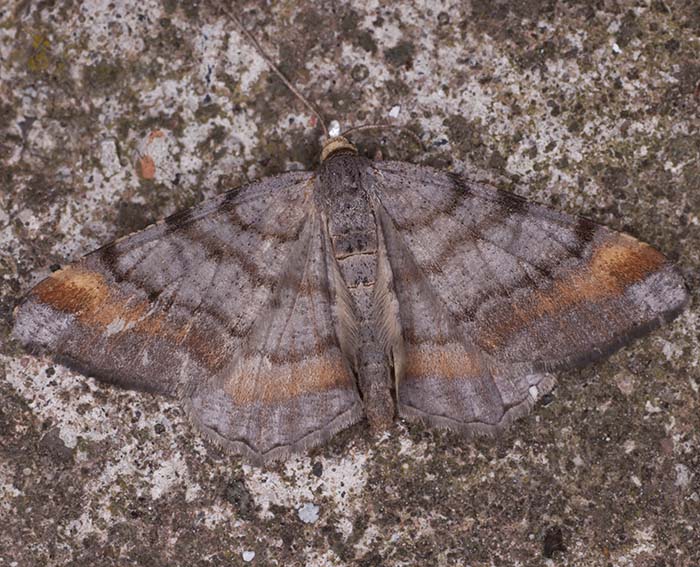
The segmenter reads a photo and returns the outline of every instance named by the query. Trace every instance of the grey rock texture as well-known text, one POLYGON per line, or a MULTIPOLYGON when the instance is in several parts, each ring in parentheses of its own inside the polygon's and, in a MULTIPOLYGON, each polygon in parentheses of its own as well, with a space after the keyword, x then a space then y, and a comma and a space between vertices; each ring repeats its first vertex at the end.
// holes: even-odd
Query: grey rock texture
POLYGON ((286 170, 315 167, 320 149, 319 127, 213 2, 149 1, 28 2, 16 0, 0 5, 0 551, 0 566, 159 565, 529 565, 700 566, 700 322, 697 287, 700 277, 700 9, 692 0, 397 2, 239 2, 236 10, 295 85, 342 127, 385 122, 404 125, 419 133, 427 149, 392 131, 368 132, 353 138, 367 155, 424 163, 491 179, 528 197, 579 213, 650 242, 679 263, 693 295, 688 309, 672 324, 592 367, 559 375, 559 387, 502 438, 471 440, 400 423, 377 439, 361 423, 310 454, 263 470, 250 467, 204 443, 176 405, 160 398, 110 388, 22 351, 9 339, 12 309, 25 289, 53 263, 62 264, 106 242, 249 179, 286 170))

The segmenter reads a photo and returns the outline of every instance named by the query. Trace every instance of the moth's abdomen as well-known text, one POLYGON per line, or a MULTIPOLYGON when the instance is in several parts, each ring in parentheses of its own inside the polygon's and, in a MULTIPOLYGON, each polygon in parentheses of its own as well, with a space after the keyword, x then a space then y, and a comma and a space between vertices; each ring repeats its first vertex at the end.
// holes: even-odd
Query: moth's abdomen
POLYGON ((392 422, 395 411, 394 404, 390 391, 391 381, 385 352, 379 342, 374 313, 375 286, 377 269, 376 228, 373 216, 367 219, 367 224, 374 232, 363 235, 362 246, 347 255, 339 251, 337 244, 346 241, 342 236, 333 240, 337 262, 353 303, 353 308, 358 324, 358 353, 355 370, 367 417, 373 430, 383 430, 392 422))
POLYGON ((371 286, 375 283, 376 265, 376 249, 363 248, 363 251, 354 252, 346 255, 339 253, 337 248, 334 247, 336 260, 337 260, 346 283, 349 288, 355 288, 361 285, 366 286, 371 286))

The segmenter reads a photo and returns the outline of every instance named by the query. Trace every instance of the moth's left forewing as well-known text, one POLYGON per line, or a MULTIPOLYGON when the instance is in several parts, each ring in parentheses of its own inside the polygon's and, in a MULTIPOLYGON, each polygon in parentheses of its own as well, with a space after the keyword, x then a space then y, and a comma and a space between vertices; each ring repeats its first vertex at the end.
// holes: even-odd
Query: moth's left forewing
POLYGON ((294 172, 263 180, 214 198, 111 243, 56 271, 29 291, 15 311, 14 335, 25 347, 50 353, 54 358, 86 374, 130 388, 173 394, 188 382, 201 380, 220 369, 240 343, 269 294, 281 261, 293 246, 306 213, 304 207, 310 173, 294 172))
POLYGON ((206 338, 207 345, 195 350, 194 334, 190 333, 186 345, 182 340, 185 336, 184 327, 178 325, 163 313, 155 310, 143 293, 115 283, 110 273, 90 257, 63 268, 37 284, 25 297, 15 311, 14 337, 31 350, 50 353, 56 361, 87 375, 125 387, 170 395, 174 395, 183 377, 201 376, 205 371, 205 359, 222 346, 219 339, 212 335, 206 338))

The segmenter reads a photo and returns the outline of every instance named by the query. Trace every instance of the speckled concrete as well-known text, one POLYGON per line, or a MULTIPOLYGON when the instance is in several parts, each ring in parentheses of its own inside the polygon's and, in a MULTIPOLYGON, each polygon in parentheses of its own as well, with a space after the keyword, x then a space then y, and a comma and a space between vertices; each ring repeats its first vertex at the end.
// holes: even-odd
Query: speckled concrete
POLYGON ((343 127, 387 120, 419 131, 427 150, 389 132, 355 137, 365 152, 486 176, 531 198, 580 213, 651 242, 679 262, 693 291, 692 304, 676 322, 591 368, 562 374, 556 392, 500 439, 471 441, 401 423, 377 440, 362 423, 340 434, 330 445, 267 470, 253 469, 203 443, 175 404, 147 395, 116 390, 24 353, 9 338, 12 306, 42 268, 69 260, 109 240, 247 180, 289 169, 316 166, 320 130, 234 27, 206 3, 166 0, 63 2, 9 0, 0 6, 0 340, 0 566, 127 565, 389 565, 531 565, 700 566, 700 317, 697 288, 700 278, 700 10, 695 0, 493 1, 364 3, 291 1, 242 3, 244 20, 297 86, 343 127))

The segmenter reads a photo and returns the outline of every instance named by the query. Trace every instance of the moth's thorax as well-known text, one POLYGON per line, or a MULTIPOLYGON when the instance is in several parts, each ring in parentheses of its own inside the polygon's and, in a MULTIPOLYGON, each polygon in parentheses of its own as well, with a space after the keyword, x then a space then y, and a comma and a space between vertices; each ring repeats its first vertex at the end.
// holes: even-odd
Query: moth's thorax
POLYGON ((376 265, 377 237, 376 225, 371 203, 371 189, 368 185, 367 170, 371 166, 368 159, 352 155, 337 155, 322 164, 319 173, 317 191, 327 219, 329 235, 332 241, 334 254, 339 263, 346 282, 350 287, 373 284, 376 265))

